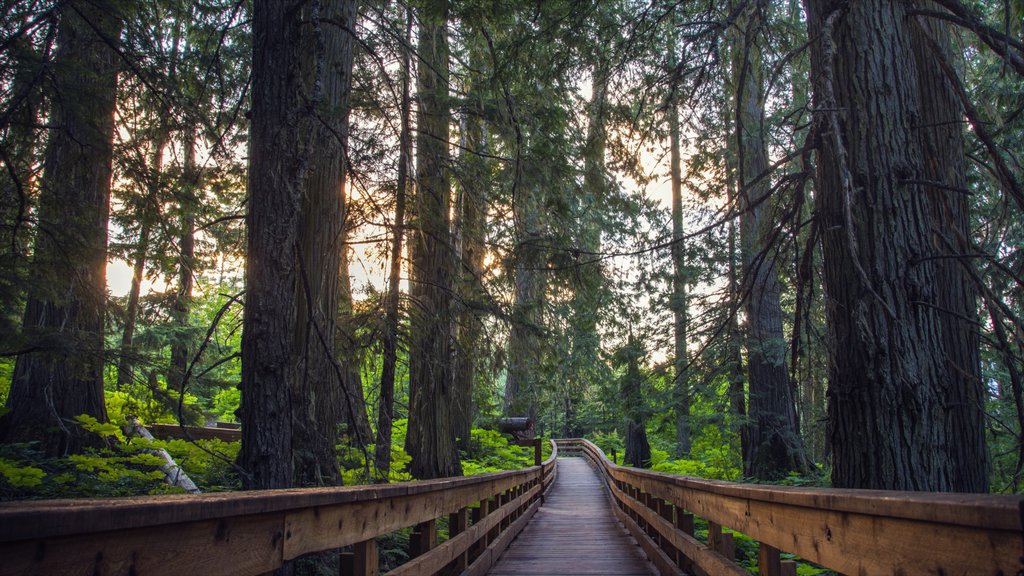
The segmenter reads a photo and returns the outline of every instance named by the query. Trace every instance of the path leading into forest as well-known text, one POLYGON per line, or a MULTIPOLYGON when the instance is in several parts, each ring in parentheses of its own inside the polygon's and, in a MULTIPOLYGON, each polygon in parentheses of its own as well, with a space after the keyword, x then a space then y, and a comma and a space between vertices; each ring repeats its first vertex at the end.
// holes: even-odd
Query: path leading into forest
POLYGON ((616 520, 612 512, 605 486, 584 458, 558 458, 558 475, 543 505, 490 571, 491 576, 542 575, 646 575, 657 574, 635 541, 616 520))

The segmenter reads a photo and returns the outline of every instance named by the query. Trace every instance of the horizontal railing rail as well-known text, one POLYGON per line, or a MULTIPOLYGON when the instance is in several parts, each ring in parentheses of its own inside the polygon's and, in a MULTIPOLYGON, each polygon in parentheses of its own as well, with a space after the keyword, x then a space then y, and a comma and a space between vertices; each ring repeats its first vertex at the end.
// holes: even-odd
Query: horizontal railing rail
POLYGON ((1016 496, 878 491, 768 486, 705 480, 619 466, 610 461, 598 447, 584 439, 555 440, 562 455, 581 454, 605 478, 616 515, 631 532, 662 574, 700 573, 737 576, 749 573, 735 562, 735 542, 729 528, 759 542, 759 573, 763 575, 796 575, 796 564, 782 556, 783 551, 840 573, 869 575, 956 574, 1014 575, 1024 573, 1024 498, 1016 496), (707 520, 707 540, 695 537, 694 516, 707 520))
POLYGON ((399 575, 454 574, 482 575, 489 568, 537 509, 556 475, 557 449, 553 442, 550 459, 527 469, 465 477, 382 485, 122 498, 13 502, 0 504, 0 575, 45 574, 119 574, 144 576, 154 574, 264 574, 304 555, 351 547, 340 559, 342 574, 378 574, 377 537, 413 526, 409 553, 411 560, 388 573, 399 575), (437 545, 436 519, 448 516, 449 540, 437 545))

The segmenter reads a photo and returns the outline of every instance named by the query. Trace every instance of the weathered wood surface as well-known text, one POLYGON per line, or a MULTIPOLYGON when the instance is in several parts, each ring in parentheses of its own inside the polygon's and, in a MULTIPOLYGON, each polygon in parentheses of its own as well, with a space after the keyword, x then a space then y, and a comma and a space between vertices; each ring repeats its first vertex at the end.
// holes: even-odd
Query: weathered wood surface
POLYGON ((150 424, 148 428, 155 438, 162 439, 212 440, 217 439, 226 442, 241 441, 241 430, 237 428, 221 427, 219 422, 217 427, 208 427, 186 426, 171 424, 150 424))
MULTIPOLYGON (((640 537, 652 534, 649 541, 666 543, 685 554, 680 563, 692 563, 708 574, 739 574, 733 566, 726 534, 709 544, 695 539, 680 528, 688 512, 704 518, 711 524, 739 531, 766 545, 765 558, 777 559, 779 550, 793 553, 844 574, 1016 574, 1024 570, 1024 497, 1013 496, 778 487, 703 480, 617 466, 594 445, 584 440, 559 440, 560 453, 580 453, 590 460, 605 478, 622 513, 627 516, 626 526, 636 525, 640 537), (670 515, 659 501, 667 501, 674 509, 670 515)), ((766 573, 793 569, 784 563, 767 567, 766 573)))
MULTIPOLYGON (((467 507, 496 498, 505 505, 492 510, 487 520, 416 558, 421 570, 414 564, 403 571, 407 574, 434 574, 473 547, 484 532, 509 527, 494 539, 506 545, 539 506, 543 487, 549 486, 555 475, 555 450, 548 462, 527 469, 470 477, 387 485, 340 488, 254 491, 237 493, 107 499, 0 503, 0 576, 28 574, 129 574, 142 576, 154 574, 261 574, 274 570, 284 562, 306 554, 356 544, 362 554, 348 563, 358 567, 354 573, 365 573, 376 563, 375 548, 365 544, 377 536, 405 527, 427 524, 448 514, 465 515, 467 507)), ((485 549, 475 563, 485 570, 500 553, 499 545, 485 549)))
POLYGON ((613 517, 608 498, 602 482, 583 458, 559 459, 559 476, 544 504, 490 572, 491 576, 534 575, 648 575, 657 573, 643 556, 638 546, 613 517))

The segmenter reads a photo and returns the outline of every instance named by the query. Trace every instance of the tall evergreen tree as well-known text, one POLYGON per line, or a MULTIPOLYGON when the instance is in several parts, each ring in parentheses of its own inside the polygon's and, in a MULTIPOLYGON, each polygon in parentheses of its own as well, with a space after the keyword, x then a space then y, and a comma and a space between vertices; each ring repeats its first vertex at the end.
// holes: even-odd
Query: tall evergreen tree
POLYGON ((294 385, 293 356, 296 338, 294 326, 296 300, 298 239, 297 225, 307 163, 301 146, 308 128, 300 97, 304 54, 302 13, 281 0, 255 0, 253 7, 253 57, 251 126, 250 130, 247 229, 246 293, 242 341, 241 409, 242 441, 239 462, 246 473, 242 486, 248 489, 284 488, 292 485, 292 393, 294 385))
POLYGON ((412 459, 410 470, 414 477, 424 479, 462 475, 452 418, 453 395, 452 354, 452 298, 454 258, 450 231, 449 132, 450 114, 449 93, 448 0, 427 0, 422 6, 419 15, 417 86, 418 102, 417 114, 416 187, 410 225, 410 264, 412 269, 409 362, 409 387, 410 401, 406 448, 412 459))
MULTIPOLYGON (((356 7, 356 0, 334 0, 306 6, 302 68, 304 91, 316 107, 303 154, 309 154, 298 217, 295 331, 292 390, 294 475, 297 485, 333 485, 341 482, 337 451, 341 422, 357 422, 354 396, 348 390, 353 384, 346 357, 338 361, 336 338, 340 318, 339 310, 344 304, 351 308, 348 279, 344 226, 345 203, 344 186, 349 107, 349 95, 351 91, 356 7)), ((353 435, 368 444, 368 426, 364 423, 353 435)))
POLYGON ((412 69, 411 47, 413 23, 413 14, 411 8, 405 8, 405 42, 401 50, 401 79, 399 145, 395 191, 395 205, 389 259, 389 269, 384 306, 385 317, 382 340, 382 362, 375 451, 375 465, 379 480, 386 480, 391 464, 391 443, 394 414, 395 381, 398 357, 400 296, 403 244, 405 233, 406 202, 410 187, 410 169, 412 161, 411 93, 412 69))
POLYGON ((24 314, 25 346, 16 363, 6 413, 0 421, 0 442, 38 441, 44 453, 55 455, 79 450, 87 440, 73 418, 83 413, 105 422, 107 415, 104 403, 102 375, 103 364, 107 239, 118 59, 116 54, 124 15, 117 3, 72 1, 61 5, 57 47, 53 62, 50 120, 51 129, 46 149, 37 216, 38 224, 31 266, 31 289, 24 314))
MULTIPOLYGON (((981 476, 966 479, 960 469, 966 464, 962 455, 977 448, 976 427, 959 407, 956 414, 947 413, 951 389, 963 397, 965 377, 950 369, 950 362, 966 357, 947 349, 946 329, 955 323, 943 320, 943 307, 960 283, 942 282, 944 268, 936 263, 933 205, 939 192, 929 192, 923 183, 938 175, 924 156, 929 143, 945 162, 955 157, 956 139, 942 141, 932 135, 921 143, 921 117, 947 111, 924 112, 921 74, 931 74, 915 66, 913 25, 905 4, 880 0, 854 3, 826 1, 805 3, 812 46, 812 67, 819 138, 817 209, 822 219, 825 288, 830 301, 828 313, 832 339, 829 390, 829 437, 833 451, 833 484, 838 487, 947 491, 985 491, 981 476)), ((983 451, 974 457, 977 468, 985 465, 983 451)))
POLYGON ((776 250, 773 240, 775 223, 769 216, 772 212, 767 143, 765 124, 765 90, 763 48, 768 2, 759 0, 744 8, 737 23, 731 83, 735 92, 735 134, 738 159, 736 177, 740 215, 743 281, 740 287, 746 318, 745 333, 749 390, 749 457, 745 462, 746 475, 764 479, 777 479, 792 471, 804 471, 806 467, 801 440, 796 429, 796 413, 786 363, 776 250))

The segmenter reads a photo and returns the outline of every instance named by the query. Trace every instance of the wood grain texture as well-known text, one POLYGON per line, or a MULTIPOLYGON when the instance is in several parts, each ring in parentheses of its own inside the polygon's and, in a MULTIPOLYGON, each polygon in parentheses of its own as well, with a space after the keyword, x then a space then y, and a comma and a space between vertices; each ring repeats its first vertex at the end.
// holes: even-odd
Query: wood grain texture
POLYGON ((546 498, 545 504, 537 511, 532 520, 489 573, 493 576, 532 575, 648 575, 656 573, 651 565, 645 560, 636 544, 614 519, 601 481, 583 459, 565 458, 558 461, 559 477, 546 498))
MULTIPOLYGON (((790 552, 840 572, 852 574, 1016 574, 1023 568, 1024 544, 1020 523, 1023 498, 1016 496, 920 493, 858 490, 788 488, 702 480, 616 466, 594 445, 585 441, 562 441, 562 453, 579 452, 610 477, 609 486, 640 526, 654 525, 679 549, 696 551, 703 558, 707 547, 684 535, 645 504, 646 496, 638 497, 638 492, 673 502, 678 507, 707 519, 710 523, 736 530, 783 551, 790 552)), ((700 558, 689 555, 696 565, 707 570, 700 558)))

